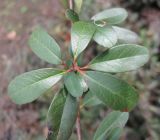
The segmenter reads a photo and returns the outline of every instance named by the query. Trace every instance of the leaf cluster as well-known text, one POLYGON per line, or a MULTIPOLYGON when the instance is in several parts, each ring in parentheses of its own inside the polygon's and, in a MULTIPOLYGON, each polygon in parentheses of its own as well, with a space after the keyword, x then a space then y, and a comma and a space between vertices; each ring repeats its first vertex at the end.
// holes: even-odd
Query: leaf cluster
POLYGON ((134 70, 144 65, 149 60, 148 51, 144 46, 132 44, 138 41, 138 37, 134 32, 117 26, 119 24, 123 22, 127 17, 127 10, 120 8, 114 8, 105 10, 95 15, 88 21, 79 21, 78 14, 71 10, 67 10, 66 15, 74 22, 71 28, 71 54, 70 52, 71 59, 69 64, 64 60, 62 60, 62 53, 60 48, 56 41, 42 28, 36 28, 33 32, 29 39, 29 46, 36 55, 46 62, 56 65, 64 65, 64 69, 46 68, 25 73, 15 78, 10 84, 8 89, 9 95, 14 102, 18 104, 25 104, 33 101, 53 87, 57 82, 61 81, 63 85, 57 94, 55 95, 48 112, 47 117, 49 128, 48 140, 67 140, 71 137, 72 131, 80 106, 95 105, 102 103, 115 110, 104 119, 95 133, 94 140, 103 140, 105 139, 114 140, 118 139, 121 133, 122 129, 126 123, 128 118, 128 111, 130 111, 136 106, 138 99, 138 94, 134 88, 124 81, 114 76, 115 73, 124 72, 134 70), (83 53, 86 48, 93 39, 100 47, 104 47, 105 51, 101 54, 97 56, 88 64, 84 66, 80 66, 77 62, 81 53, 83 53))

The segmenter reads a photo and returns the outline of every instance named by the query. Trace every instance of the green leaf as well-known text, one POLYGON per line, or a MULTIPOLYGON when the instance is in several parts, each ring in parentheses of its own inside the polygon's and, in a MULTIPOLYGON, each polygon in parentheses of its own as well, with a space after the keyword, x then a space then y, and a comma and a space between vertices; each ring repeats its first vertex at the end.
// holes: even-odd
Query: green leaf
POLYGON ((46 32, 41 28, 36 28, 35 32, 34 30, 33 32, 29 39, 29 44, 34 53, 42 59, 52 64, 60 64, 61 62, 61 54, 60 49, 58 45, 54 39, 46 32))
POLYGON ((101 101, 110 107, 115 110, 129 111, 134 108, 138 100, 138 95, 134 88, 129 85, 125 82, 109 74, 105 73, 97 72, 93 71, 89 71, 84 74, 84 76, 88 83, 89 88, 94 95, 98 97, 101 101))
POLYGON ((56 94, 49 108, 47 116, 47 120, 50 133, 49 131, 48 139, 46 140, 56 140, 57 134, 58 134, 61 121, 61 119, 65 103, 66 99, 66 95, 64 94, 66 94, 64 89, 61 89, 59 93, 56 94))
MULTIPOLYGON (((112 131, 112 133, 114 129, 117 128, 123 128, 125 125, 128 119, 129 115, 129 114, 125 112, 126 113, 122 112, 124 113, 118 111, 114 111, 112 112, 108 115, 105 118, 101 123, 94 136, 94 139, 92 140, 105 140, 103 139, 105 136, 106 135, 112 131)), ((108 139, 106 140, 110 140, 112 139, 108 139)))
POLYGON ((127 71, 134 70, 142 66, 147 62, 149 58, 149 54, 148 50, 144 47, 138 45, 130 44, 122 44, 124 45, 119 45, 112 48, 106 51, 100 55, 96 57, 93 61, 91 61, 89 68, 95 70, 99 71, 116 73, 119 72, 123 72, 127 71))
POLYGON ((102 47, 106 47, 109 48, 114 46, 117 42, 117 37, 116 33, 113 29, 113 28, 109 26, 103 27, 98 27, 97 25, 96 30, 96 31, 93 38, 98 44, 104 46, 102 47))
POLYGON ((77 13, 70 9, 67 9, 66 12, 66 17, 73 22, 75 22, 79 21, 79 17, 77 13))
POLYGON ((80 84, 83 89, 83 93, 88 91, 88 86, 86 82, 85 81, 82 76, 79 76, 80 80, 80 84))
POLYGON ((106 139, 109 140, 119 140, 123 129, 121 128, 116 128, 112 130, 111 131, 109 135, 109 137, 108 135, 106 139))
POLYGON ((80 79, 81 81, 80 76, 77 72, 77 74, 74 72, 71 72, 67 73, 67 74, 64 78, 65 85, 70 94, 75 97, 78 97, 82 96, 83 92, 83 88, 81 84, 81 83, 80 79))
POLYGON ((68 94, 64 108, 63 113, 61 120, 60 127, 57 138, 57 140, 68 140, 70 137, 72 133, 73 127, 75 123, 78 111, 78 104, 79 104, 76 98, 75 98, 69 94, 68 94))
POLYGON ((23 104, 31 102, 38 98, 38 97, 44 93, 48 90, 60 80, 63 74, 63 72, 59 70, 57 70, 50 68, 45 68, 47 69, 42 69, 36 70, 22 74, 22 75, 16 77, 9 85, 8 89, 9 95, 13 101, 17 103, 18 104, 23 104))
POLYGON ((95 106, 103 103, 90 91, 88 91, 85 96, 83 100, 83 102, 82 106, 87 106, 88 107, 95 106))
POLYGON ((113 30, 114 29, 116 33, 118 38, 118 42, 121 43, 137 43, 139 41, 139 37, 138 36, 135 32, 128 30, 124 28, 116 27, 118 26, 113 26, 113 30))
POLYGON ((74 24, 71 30, 71 41, 72 49, 74 57, 74 58, 78 58, 77 57, 87 46, 91 40, 95 31, 95 26, 91 23, 83 21, 81 21, 74 23, 74 24))
POLYGON ((94 20, 95 23, 98 24, 102 24, 100 23, 108 25, 114 24, 118 24, 122 22, 126 19, 128 15, 126 10, 122 8, 111 8, 113 9, 108 9, 101 12, 93 16, 91 19, 94 20))
POLYGON ((75 6, 75 11, 78 13, 80 13, 83 2, 83 0, 74 0, 75 6))

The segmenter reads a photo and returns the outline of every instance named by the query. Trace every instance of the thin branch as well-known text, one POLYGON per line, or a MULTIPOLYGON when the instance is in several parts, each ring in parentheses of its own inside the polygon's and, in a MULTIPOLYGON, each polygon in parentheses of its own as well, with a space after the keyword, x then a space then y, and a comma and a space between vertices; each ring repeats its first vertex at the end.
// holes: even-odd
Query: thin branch
POLYGON ((74 3, 73 0, 69 0, 69 8, 73 10, 74 3))
POLYGON ((78 140, 82 140, 81 130, 80 119, 80 112, 78 112, 76 123, 77 134, 78 140))

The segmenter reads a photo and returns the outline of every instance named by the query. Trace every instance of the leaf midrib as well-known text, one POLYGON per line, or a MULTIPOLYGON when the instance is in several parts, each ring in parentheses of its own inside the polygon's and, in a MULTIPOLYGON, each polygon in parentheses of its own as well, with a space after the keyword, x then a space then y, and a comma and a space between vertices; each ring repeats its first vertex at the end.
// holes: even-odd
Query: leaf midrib
MULTIPOLYGON (((113 59, 115 58, 108 60, 102 60, 104 61, 93 63, 95 62, 91 63, 90 67, 91 66, 95 66, 94 65, 107 62, 112 61, 116 61, 128 59, 133 58, 133 59, 137 57, 145 57, 149 55, 146 54, 144 55, 139 55, 127 57, 120 58, 118 59, 113 59)), ((95 61, 100 61, 98 59, 95 61)), ((96 59, 96 58, 95 57, 95 59, 96 59)))
POLYGON ((52 77, 55 77, 64 73, 63 72, 50 76, 48 76, 44 79, 42 79, 31 84, 25 86, 17 92, 16 90, 13 94, 14 95, 16 95, 16 93, 19 93, 26 89, 26 88, 31 87, 36 84, 43 81, 48 79, 52 77))

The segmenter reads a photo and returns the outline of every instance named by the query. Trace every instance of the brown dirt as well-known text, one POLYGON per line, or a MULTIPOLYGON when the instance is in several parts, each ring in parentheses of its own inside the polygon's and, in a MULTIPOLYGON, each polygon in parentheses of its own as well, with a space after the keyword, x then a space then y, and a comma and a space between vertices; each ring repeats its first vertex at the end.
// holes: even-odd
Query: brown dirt
POLYGON ((0 140, 9 140, 26 139, 31 139, 30 135, 43 135, 45 129, 45 125, 41 125, 39 115, 39 108, 32 104, 23 106, 18 106, 13 103, 10 99, 7 94, 7 87, 10 80, 17 75, 24 72, 29 69, 33 68, 40 65, 46 65, 44 64, 39 64, 39 59, 37 57, 33 57, 33 54, 28 47, 27 41, 30 33, 33 28, 37 25, 41 25, 48 29, 52 29, 54 24, 57 22, 57 17, 63 13, 58 2, 54 0, 45 1, 41 0, 34 0, 28 1, 24 0, 16 1, 5 0, 0 0, 0 140), (32 62, 35 62, 34 66, 32 66, 32 62))

